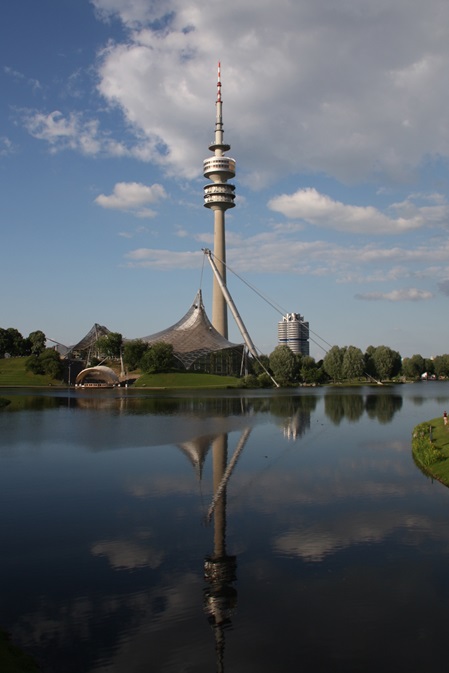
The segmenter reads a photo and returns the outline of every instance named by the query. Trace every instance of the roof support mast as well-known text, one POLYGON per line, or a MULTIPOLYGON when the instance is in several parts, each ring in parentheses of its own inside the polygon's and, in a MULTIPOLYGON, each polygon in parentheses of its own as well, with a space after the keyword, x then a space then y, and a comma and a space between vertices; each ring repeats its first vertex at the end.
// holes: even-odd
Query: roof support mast
POLYGON ((207 256, 213 272, 219 286, 223 294, 225 300, 234 318, 250 353, 258 361, 274 383, 278 388, 279 385, 260 362, 255 345, 252 341, 228 290, 212 258, 212 252, 208 249, 203 249, 204 254, 207 256))

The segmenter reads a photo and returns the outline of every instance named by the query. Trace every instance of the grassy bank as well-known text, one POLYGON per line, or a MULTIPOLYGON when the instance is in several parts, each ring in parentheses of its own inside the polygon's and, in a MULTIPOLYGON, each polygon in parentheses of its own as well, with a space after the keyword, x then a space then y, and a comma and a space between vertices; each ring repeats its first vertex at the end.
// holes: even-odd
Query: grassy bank
POLYGON ((64 385, 61 381, 54 379, 47 375, 37 375, 26 371, 25 367, 26 357, 19 357, 15 358, 10 358, 0 359, 0 387, 33 386, 53 386, 64 385))
POLYGON ((180 388, 209 388, 214 389, 231 387, 236 388, 241 386, 241 380, 235 377, 214 375, 201 373, 176 372, 170 373, 145 374, 138 378, 133 386, 137 387, 158 388, 169 388, 173 389, 180 388))
POLYGON ((443 418, 436 418, 414 427, 412 439, 412 454, 416 463, 425 473, 441 482, 449 487, 449 425, 444 427, 443 418))
MULTIPOLYGON (((145 374, 136 379, 134 386, 152 388, 216 388, 241 387, 241 379, 233 377, 199 373, 181 372, 173 372, 171 373, 145 374)), ((0 359, 0 387, 24 387, 47 386, 65 386, 68 384, 45 375, 36 375, 25 370, 26 358, 14 358, 0 359)), ((115 363, 107 363, 115 369, 119 375, 119 365, 115 363)))

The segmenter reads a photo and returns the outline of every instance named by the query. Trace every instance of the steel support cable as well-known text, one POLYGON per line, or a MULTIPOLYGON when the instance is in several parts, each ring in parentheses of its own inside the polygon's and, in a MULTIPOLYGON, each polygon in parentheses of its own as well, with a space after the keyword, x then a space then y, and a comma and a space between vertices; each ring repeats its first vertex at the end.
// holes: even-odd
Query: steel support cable
MULTIPOLYGON (((250 490, 259 480, 265 474, 271 470, 282 461, 286 459, 287 455, 295 448, 295 442, 287 442, 287 446, 264 465, 258 472, 254 472, 252 476, 245 482, 244 482, 234 494, 228 498, 228 503, 234 503, 239 501, 242 493, 248 496, 250 490)), ((315 435, 312 430, 310 435, 305 438, 301 438, 302 449, 303 448, 309 445, 322 435, 329 432, 330 426, 329 424, 321 423, 322 426, 315 435)))
MULTIPOLYGON (((274 303, 260 292, 260 291, 238 274, 230 267, 224 262, 217 257, 211 252, 212 257, 216 259, 222 264, 233 274, 246 285, 252 290, 263 300, 269 305, 277 312, 281 315, 284 315, 288 312, 280 306, 274 303)), ((311 333, 330 348, 333 346, 315 332, 309 328, 309 333, 311 333)), ((327 349, 326 349, 313 339, 310 340, 327 353, 327 349)), ((304 323, 304 321, 299 321, 300 323, 304 323)))

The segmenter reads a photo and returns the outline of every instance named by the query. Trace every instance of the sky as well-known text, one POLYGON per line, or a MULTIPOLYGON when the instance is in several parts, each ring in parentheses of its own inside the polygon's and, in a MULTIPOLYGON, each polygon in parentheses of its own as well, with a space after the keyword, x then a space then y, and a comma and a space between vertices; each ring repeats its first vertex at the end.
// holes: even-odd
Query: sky
MULTIPOLYGON (((17 327, 24 336, 40 328, 49 338, 69 346, 80 340, 96 322, 131 339, 150 335, 175 323, 187 312, 201 287, 207 314, 211 317, 212 272, 201 248, 213 247, 213 213, 203 206, 202 161, 212 155, 208 148, 214 135, 217 64, 221 61, 224 137, 236 162, 236 207, 226 212, 228 287, 257 350, 269 354, 277 344, 277 323, 285 312, 299 312, 311 326, 310 354, 321 359, 330 345, 366 347, 386 344, 406 357, 419 353, 427 358, 448 352, 449 256, 449 3, 445 0, 277 0, 207 0, 15 0, 0 7, 0 283, 0 327, 17 327)), ((230 340, 243 341, 230 315, 230 340)))

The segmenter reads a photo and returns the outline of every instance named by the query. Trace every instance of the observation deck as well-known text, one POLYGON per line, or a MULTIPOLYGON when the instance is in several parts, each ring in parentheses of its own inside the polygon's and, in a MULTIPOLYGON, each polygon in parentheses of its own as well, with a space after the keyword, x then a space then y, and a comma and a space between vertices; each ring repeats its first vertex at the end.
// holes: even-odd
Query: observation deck
POLYGON ((203 161, 203 173, 204 177, 214 180, 217 182, 224 182, 229 179, 235 177, 235 171, 236 163, 234 159, 224 156, 214 156, 203 161))
POLYGON ((224 210, 235 207, 234 199, 235 201, 235 185, 227 183, 215 182, 204 186, 204 206, 210 208, 218 207, 219 209, 224 210))

